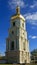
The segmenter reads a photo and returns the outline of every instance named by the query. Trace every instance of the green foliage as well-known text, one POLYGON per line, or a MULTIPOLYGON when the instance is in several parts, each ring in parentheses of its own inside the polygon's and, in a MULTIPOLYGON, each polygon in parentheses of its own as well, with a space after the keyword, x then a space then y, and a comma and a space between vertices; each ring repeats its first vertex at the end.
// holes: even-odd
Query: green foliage
POLYGON ((37 49, 34 49, 31 53, 31 62, 34 63, 32 62, 37 63, 37 49))
MULTIPOLYGON (((1 65, 22 65, 20 64, 0 64, 1 65)), ((27 65, 37 65, 37 64, 31 63, 33 64, 24 64, 27 65)))
POLYGON ((37 49, 34 49, 31 53, 31 55, 36 56, 37 56, 37 49))
POLYGON ((13 65, 11 64, 0 64, 1 65, 13 65))

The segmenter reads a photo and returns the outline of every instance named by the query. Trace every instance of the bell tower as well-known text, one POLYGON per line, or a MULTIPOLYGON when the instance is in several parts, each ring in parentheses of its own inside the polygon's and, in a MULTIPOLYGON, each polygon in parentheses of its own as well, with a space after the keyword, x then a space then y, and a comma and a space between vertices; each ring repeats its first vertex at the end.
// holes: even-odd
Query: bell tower
POLYGON ((27 39, 26 24, 25 18, 20 14, 20 7, 18 5, 16 8, 16 14, 12 16, 11 15, 10 25, 8 38, 6 40, 6 58, 8 63, 30 63, 30 58, 29 45, 29 41, 27 39))

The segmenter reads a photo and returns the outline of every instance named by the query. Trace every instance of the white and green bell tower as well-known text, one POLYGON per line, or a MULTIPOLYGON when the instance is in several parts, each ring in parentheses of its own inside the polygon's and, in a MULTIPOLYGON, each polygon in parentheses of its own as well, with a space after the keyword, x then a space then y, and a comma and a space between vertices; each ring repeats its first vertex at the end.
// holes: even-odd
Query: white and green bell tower
POLYGON ((20 14, 20 7, 17 6, 16 9, 16 14, 12 16, 11 15, 10 25, 8 38, 6 40, 6 58, 8 63, 22 63, 20 64, 25 63, 30 63, 30 57, 29 46, 29 42, 27 38, 26 24, 25 18, 20 14))

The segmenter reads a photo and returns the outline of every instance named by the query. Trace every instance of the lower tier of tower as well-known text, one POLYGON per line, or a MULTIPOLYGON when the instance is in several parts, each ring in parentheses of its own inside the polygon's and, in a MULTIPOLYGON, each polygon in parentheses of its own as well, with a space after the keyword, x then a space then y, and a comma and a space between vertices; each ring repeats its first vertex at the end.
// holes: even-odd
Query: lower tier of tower
POLYGON ((7 63, 21 63, 19 64, 26 63, 30 63, 30 56, 29 52, 21 51, 9 51, 7 52, 6 53, 6 57, 7 63))

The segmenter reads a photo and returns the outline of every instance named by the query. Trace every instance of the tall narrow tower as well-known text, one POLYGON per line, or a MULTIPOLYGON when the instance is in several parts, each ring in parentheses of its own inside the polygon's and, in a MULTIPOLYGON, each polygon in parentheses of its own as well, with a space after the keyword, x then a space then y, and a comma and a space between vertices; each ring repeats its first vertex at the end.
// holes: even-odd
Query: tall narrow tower
POLYGON ((10 22, 9 35, 7 39, 6 40, 6 58, 8 63, 30 63, 30 59, 29 46, 29 40, 28 42, 27 37, 26 26, 25 22, 26 24, 25 19, 20 13, 20 7, 17 6, 16 9, 16 14, 12 16, 10 22))

